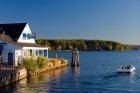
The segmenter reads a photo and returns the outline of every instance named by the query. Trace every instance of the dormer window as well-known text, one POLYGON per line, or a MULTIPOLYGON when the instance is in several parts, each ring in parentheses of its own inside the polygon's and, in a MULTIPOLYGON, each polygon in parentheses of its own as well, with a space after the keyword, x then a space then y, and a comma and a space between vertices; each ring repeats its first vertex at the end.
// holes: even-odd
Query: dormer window
POLYGON ((25 40, 27 40, 35 38, 37 36, 35 34, 23 33, 22 39, 25 40))
POLYGON ((23 33, 23 37, 22 37, 25 41, 26 39, 26 33, 23 33))
POLYGON ((28 32, 27 36, 27 40, 30 39, 30 34, 28 32))
POLYGON ((31 39, 35 39, 36 38, 36 34, 34 33, 30 34, 29 35, 30 40, 31 39))

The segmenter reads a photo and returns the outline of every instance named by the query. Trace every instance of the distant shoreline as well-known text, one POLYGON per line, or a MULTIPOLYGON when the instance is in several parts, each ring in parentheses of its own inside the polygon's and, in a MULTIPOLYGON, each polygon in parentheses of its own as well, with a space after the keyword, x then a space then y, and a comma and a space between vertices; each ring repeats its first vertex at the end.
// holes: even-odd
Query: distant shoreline
POLYGON ((80 50, 81 51, 121 51, 136 50, 140 50, 140 45, 129 45, 123 44, 119 42, 112 41, 100 40, 93 40, 77 39, 68 39, 70 40, 66 39, 38 39, 36 40, 37 44, 44 45, 50 47, 49 50, 56 51, 68 51, 76 48, 80 50))
MULTIPOLYGON (((115 51, 111 50, 113 51, 102 50, 98 51, 94 50, 83 50, 85 51, 81 50, 79 51, 84 52, 120 52, 133 51, 140 51, 138 50, 131 50, 119 51, 115 51)), ((49 50, 49 52, 71 52, 73 50, 49 50)))

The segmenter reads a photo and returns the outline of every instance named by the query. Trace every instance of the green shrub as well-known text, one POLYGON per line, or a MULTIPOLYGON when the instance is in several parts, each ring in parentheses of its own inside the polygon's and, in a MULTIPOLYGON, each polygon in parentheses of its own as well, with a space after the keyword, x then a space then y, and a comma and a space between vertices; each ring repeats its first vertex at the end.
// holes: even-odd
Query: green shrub
POLYGON ((65 59, 63 58, 61 58, 61 64, 64 64, 65 63, 65 59))
POLYGON ((44 61, 46 66, 48 66, 48 64, 50 61, 47 57, 44 61))
POLYGON ((24 62, 23 63, 25 67, 28 71, 34 72, 37 68, 37 64, 36 63, 33 59, 29 58, 31 59, 24 59, 24 62))
POLYGON ((38 56, 37 59, 37 64, 39 68, 41 68, 45 67, 45 61, 44 63, 45 59, 41 56, 38 56))
POLYGON ((43 62, 44 60, 45 59, 41 56, 38 56, 37 58, 37 62, 43 62))

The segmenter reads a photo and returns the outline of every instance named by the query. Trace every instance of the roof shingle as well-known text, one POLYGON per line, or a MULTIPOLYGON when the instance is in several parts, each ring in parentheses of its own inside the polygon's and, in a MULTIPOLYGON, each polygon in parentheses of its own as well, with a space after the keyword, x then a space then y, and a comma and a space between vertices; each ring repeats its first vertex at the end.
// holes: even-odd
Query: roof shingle
POLYGON ((10 37, 13 41, 17 41, 17 40, 20 36, 27 23, 12 23, 8 24, 0 24, 0 34, 4 34, 9 36, 9 39, 10 37))

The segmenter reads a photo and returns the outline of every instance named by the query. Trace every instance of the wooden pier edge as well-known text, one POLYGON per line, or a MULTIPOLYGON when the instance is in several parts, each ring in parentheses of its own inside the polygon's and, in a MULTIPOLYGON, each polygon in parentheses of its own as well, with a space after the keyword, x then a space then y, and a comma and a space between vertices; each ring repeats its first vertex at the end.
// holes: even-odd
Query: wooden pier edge
POLYGON ((8 85, 16 82, 25 78, 40 74, 40 73, 47 72, 59 69, 63 68, 68 66, 68 63, 64 63, 66 64, 61 64, 58 66, 54 66, 41 69, 36 70, 34 73, 32 73, 28 72, 25 68, 19 69, 16 71, 11 72, 0 77, 0 88, 8 85))

